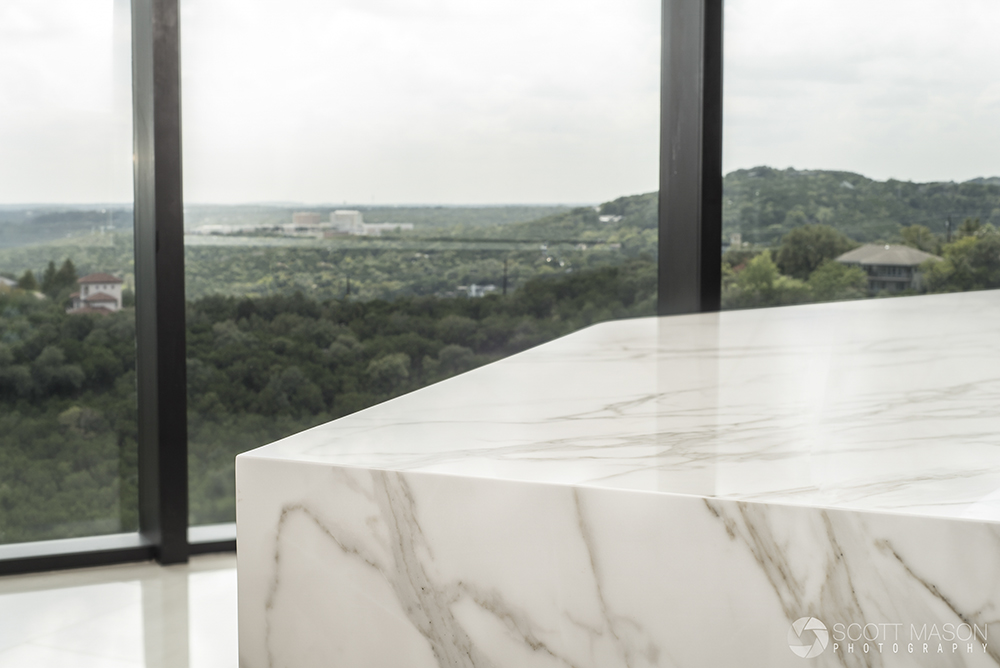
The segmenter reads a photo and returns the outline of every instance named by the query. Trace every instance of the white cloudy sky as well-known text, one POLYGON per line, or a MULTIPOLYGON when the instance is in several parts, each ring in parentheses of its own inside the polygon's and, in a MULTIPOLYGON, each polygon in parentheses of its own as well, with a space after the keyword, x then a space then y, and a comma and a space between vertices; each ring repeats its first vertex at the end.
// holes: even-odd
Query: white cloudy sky
MULTIPOLYGON (((189 202, 270 201, 380 203, 594 202, 656 188, 658 108, 659 0, 182 0, 185 190, 189 202)), ((726 0, 725 170, 766 165, 853 170, 878 178, 957 180, 1000 173, 1000 39, 1000 0, 726 0)), ((127 0, 0 0, 0 203, 125 201, 131 198, 127 0)))
POLYGON ((782 167, 842 169, 860 172, 877 179, 930 180, 965 180, 978 176, 1000 175, 1000 12, 1000 0, 726 0, 724 171, 760 164, 782 167))

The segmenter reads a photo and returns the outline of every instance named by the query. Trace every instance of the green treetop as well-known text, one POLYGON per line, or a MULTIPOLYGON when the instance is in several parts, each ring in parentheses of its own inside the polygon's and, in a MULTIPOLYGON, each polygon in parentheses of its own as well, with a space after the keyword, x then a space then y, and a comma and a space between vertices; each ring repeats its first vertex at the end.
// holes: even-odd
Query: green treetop
POLYGON ((858 246, 859 245, 837 230, 827 225, 803 225, 794 229, 783 238, 776 257, 776 265, 785 274, 804 281, 822 264, 858 246))

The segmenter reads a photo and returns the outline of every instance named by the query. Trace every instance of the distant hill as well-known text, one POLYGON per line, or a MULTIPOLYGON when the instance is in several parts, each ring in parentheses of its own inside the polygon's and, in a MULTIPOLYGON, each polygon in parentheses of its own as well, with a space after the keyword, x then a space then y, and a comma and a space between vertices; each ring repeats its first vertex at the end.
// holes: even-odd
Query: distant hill
POLYGON ((2 207, 0 211, 0 248, 10 248, 46 242, 89 234, 102 228, 113 230, 126 230, 132 227, 132 210, 124 207, 99 209, 42 207, 2 207))
POLYGON ((901 226, 922 224, 938 235, 945 233, 945 222, 950 216, 955 227, 966 217, 978 217, 981 221, 1000 225, 1000 177, 981 178, 961 183, 948 182, 918 183, 892 180, 877 181, 852 172, 816 170, 775 169, 767 167, 733 171, 724 177, 724 238, 739 231, 746 242, 772 244, 794 227, 807 223, 822 223, 836 228, 853 239, 863 242, 896 239, 901 226))
POLYGON ((1000 185, 1000 177, 980 177, 964 182, 967 183, 979 184, 990 185, 1000 185))
POLYGON ((609 231, 620 230, 624 228, 647 229, 657 229, 658 194, 654 192, 639 195, 625 196, 602 204, 598 207, 582 207, 530 221, 508 225, 499 233, 511 235, 519 234, 531 238, 547 235, 554 240, 560 238, 578 238, 591 234, 598 236, 608 236, 609 231), (601 217, 614 217, 610 220, 601 221, 601 217))
MULTIPOLYGON (((879 181, 848 171, 779 169, 763 166, 734 171, 724 177, 723 240, 738 231, 747 242, 772 246, 793 228, 810 223, 828 224, 859 242, 898 242, 900 227, 916 224, 926 225, 936 235, 943 235, 949 217, 955 230, 967 216, 1000 227, 1000 177, 982 177, 963 182, 916 183, 892 180, 879 181)), ((596 207, 538 206, 361 206, 366 222, 411 222, 417 230, 403 235, 411 241, 453 239, 461 241, 564 243, 596 243, 604 241, 630 255, 656 252, 658 194, 654 192, 621 197, 596 207)), ((39 257, 55 249, 27 249, 38 244, 60 244, 71 238, 70 245, 105 246, 108 239, 84 240, 105 228, 124 238, 131 234, 131 209, 123 206, 91 209, 71 205, 42 207, 0 206, 0 249, 24 248, 23 257, 2 257, 5 272, 24 266, 38 268, 39 257)), ((284 205, 191 205, 185 208, 186 228, 209 224, 253 224, 290 222, 294 210, 313 210, 325 216, 332 208, 284 205)), ((61 259, 67 251, 57 251, 61 259)))

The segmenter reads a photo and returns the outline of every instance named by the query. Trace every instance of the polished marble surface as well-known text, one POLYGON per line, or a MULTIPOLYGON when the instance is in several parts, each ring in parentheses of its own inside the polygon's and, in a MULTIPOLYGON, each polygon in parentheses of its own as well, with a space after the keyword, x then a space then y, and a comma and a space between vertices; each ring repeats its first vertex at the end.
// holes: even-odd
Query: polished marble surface
POLYGON ((231 668, 237 667, 236 572, 234 555, 208 555, 193 558, 188 565, 163 567, 150 563, 115 566, 0 578, 0 666, 7 668, 231 668))
POLYGON ((598 325, 518 355, 248 453, 246 457, 609 488, 690 494, 720 498, 1000 520, 1000 291, 977 292, 620 321, 598 325))
POLYGON ((240 667, 403 666, 410 668, 632 668, 660 666, 728 668, 1000 666, 1000 644, 988 636, 1000 623, 1000 292, 982 292, 606 323, 237 457, 240 667))

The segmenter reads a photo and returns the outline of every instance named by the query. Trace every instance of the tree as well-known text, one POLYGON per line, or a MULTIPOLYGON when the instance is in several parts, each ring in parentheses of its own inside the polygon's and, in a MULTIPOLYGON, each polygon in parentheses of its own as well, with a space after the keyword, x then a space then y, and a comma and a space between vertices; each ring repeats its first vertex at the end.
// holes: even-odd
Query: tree
POLYGON ((722 259, 724 264, 728 264, 732 268, 741 267, 758 255, 760 251, 756 249, 748 248, 738 248, 730 247, 723 255, 722 259))
POLYGON ((966 217, 957 229, 957 236, 961 238, 973 236, 983 227, 979 218, 966 217))
POLYGON ((809 287, 802 281, 781 274, 768 251, 764 251, 748 263, 746 267, 738 273, 727 288, 723 291, 722 300, 724 308, 748 308, 794 304, 809 301, 810 295, 809 287))
POLYGON ((738 274, 738 283, 743 289, 760 292, 771 291, 775 283, 781 277, 778 267, 772 259, 769 251, 764 251, 748 263, 744 270, 738 274))
POLYGON ((932 233, 930 229, 922 225, 913 225, 901 228, 900 235, 905 245, 930 253, 937 254, 941 253, 941 242, 939 238, 932 233))
POLYGON ((986 225, 978 228, 974 234, 963 237, 943 247, 943 261, 928 261, 923 267, 928 288, 932 292, 952 292, 996 288, 1000 287, 1000 232, 991 225, 986 225))
POLYGON ((77 271, 73 263, 70 259, 66 259, 56 274, 55 279, 54 289, 56 293, 62 290, 75 288, 77 283, 77 271))
POLYGON ((474 352, 470 349, 464 346, 450 344, 445 346, 439 351, 438 356, 439 368, 449 374, 456 374, 467 370, 473 366, 475 362, 474 357, 474 352))
POLYGON ((834 228, 824 225, 804 225, 791 231, 783 238, 776 257, 776 263, 781 272, 798 279, 804 280, 824 262, 833 259, 859 245, 834 228))
POLYGON ((783 226, 786 228, 796 228, 807 225, 809 222, 809 218, 801 205, 798 205, 789 210, 786 214, 783 221, 783 226))
POLYGON ((813 297, 818 301, 830 301, 852 299, 861 299, 868 296, 867 283, 867 276, 861 268, 856 266, 848 266, 832 260, 827 260, 811 274, 808 281, 813 297))
POLYGON ((378 388, 384 391, 389 391, 403 381, 409 378, 410 357, 404 353, 391 353, 375 359, 369 363, 366 370, 367 374, 378 388))
POLYGON ((47 268, 44 272, 41 284, 41 291, 51 297, 55 298, 65 291, 70 290, 76 286, 77 274, 75 267, 71 260, 66 259, 60 268, 57 270, 53 261, 49 261, 47 268))
POLYGON ((17 283, 17 286, 22 289, 28 291, 37 291, 39 286, 31 270, 26 270, 17 283))
POLYGON ((43 274, 41 285, 41 291, 51 296, 52 296, 54 286, 57 272, 54 261, 50 260, 43 274))

